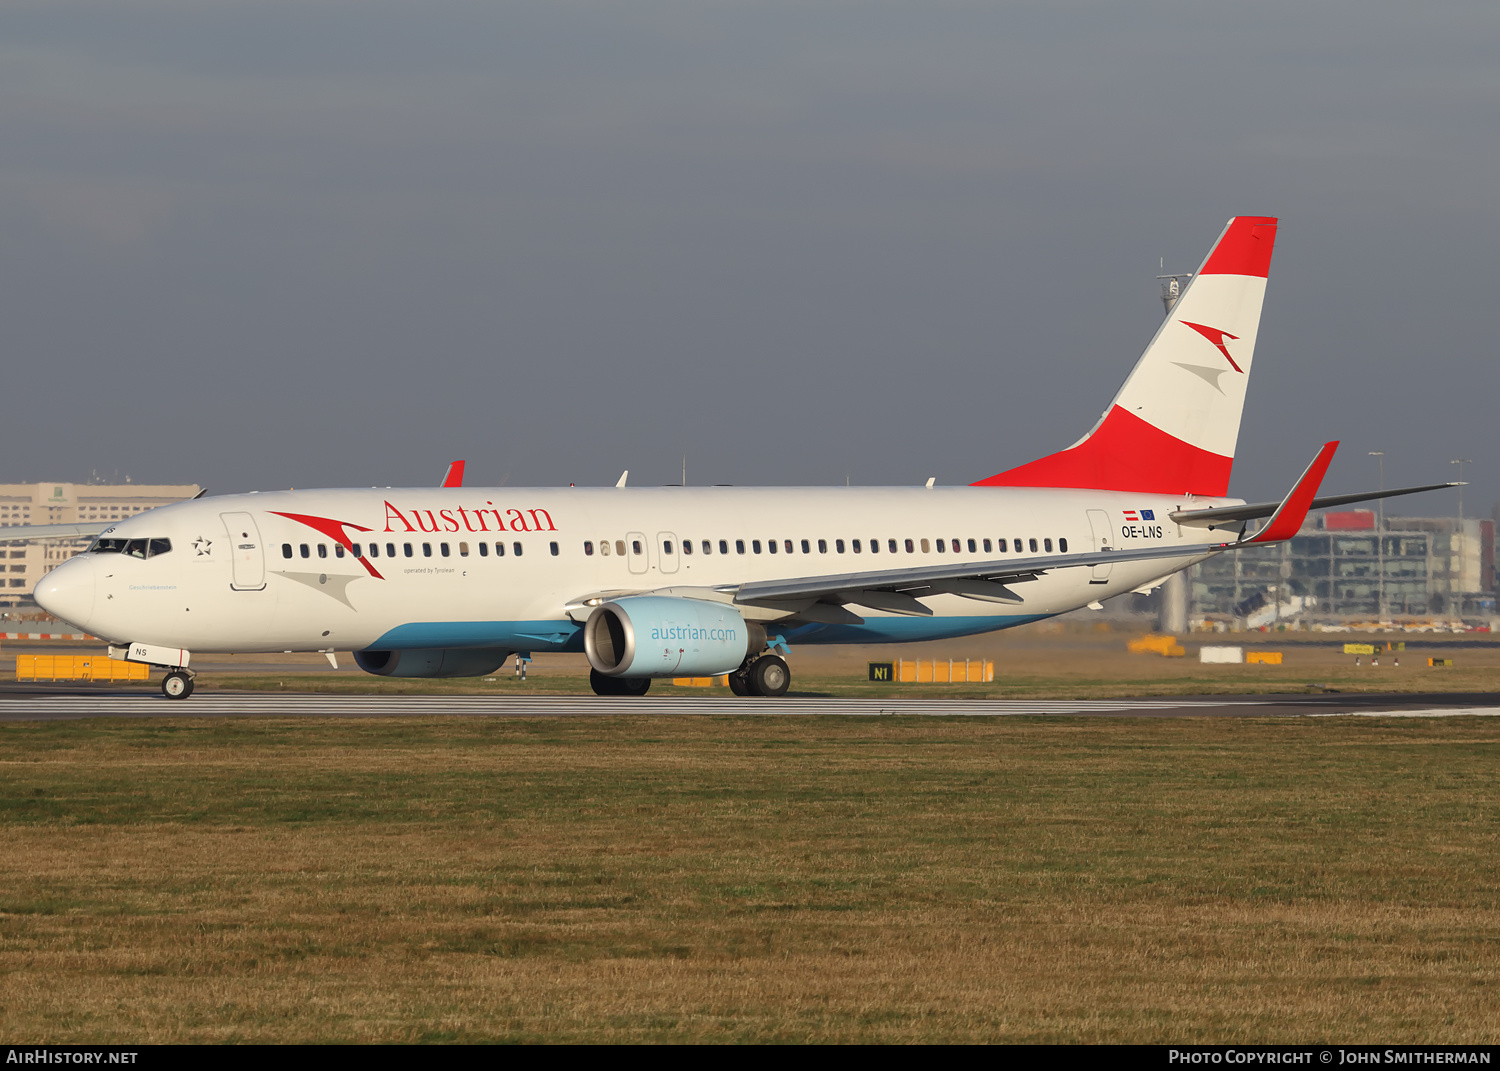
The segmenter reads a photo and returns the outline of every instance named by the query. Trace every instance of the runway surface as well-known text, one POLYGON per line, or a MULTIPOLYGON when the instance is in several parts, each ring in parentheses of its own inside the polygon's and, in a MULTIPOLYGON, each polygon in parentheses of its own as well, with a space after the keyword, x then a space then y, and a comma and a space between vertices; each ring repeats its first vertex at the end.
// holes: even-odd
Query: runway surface
POLYGON ((472 716, 555 717, 638 715, 799 716, 884 716, 973 717, 1018 716, 1277 717, 1346 715, 1420 717, 1500 715, 1500 694, 1406 694, 1214 696, 1081 700, 995 700, 784 697, 775 701, 731 696, 622 698, 583 696, 503 697, 479 696, 362 696, 202 691, 185 701, 170 701, 155 693, 107 691, 93 694, 4 691, 0 691, 0 721, 51 721, 101 717, 208 717, 225 716, 304 717, 472 716))

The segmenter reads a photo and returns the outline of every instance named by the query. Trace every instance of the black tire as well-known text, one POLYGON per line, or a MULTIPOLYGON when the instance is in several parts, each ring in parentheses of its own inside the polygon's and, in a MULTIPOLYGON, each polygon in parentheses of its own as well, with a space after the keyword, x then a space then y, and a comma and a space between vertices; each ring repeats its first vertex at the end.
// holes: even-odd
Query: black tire
POLYGON ((651 685, 651 678, 619 678, 621 689, 619 694, 637 697, 646 695, 651 685))
POLYGON ((766 697, 780 697, 788 691, 791 679, 789 669, 784 659, 774 655, 767 655, 755 661, 749 668, 749 683, 755 694, 766 697))
POLYGON ((623 694, 619 678, 612 677, 601 673, 595 669, 591 669, 590 676, 590 684, 594 694, 602 696, 615 696, 623 694))
POLYGON ((180 700, 188 698, 193 693, 194 683, 192 675, 179 671, 174 671, 168 673, 163 679, 161 688, 164 696, 171 700, 180 700))
POLYGON ((754 694, 751 690, 746 670, 738 670, 728 674, 728 685, 733 694, 737 696, 750 696, 754 694))

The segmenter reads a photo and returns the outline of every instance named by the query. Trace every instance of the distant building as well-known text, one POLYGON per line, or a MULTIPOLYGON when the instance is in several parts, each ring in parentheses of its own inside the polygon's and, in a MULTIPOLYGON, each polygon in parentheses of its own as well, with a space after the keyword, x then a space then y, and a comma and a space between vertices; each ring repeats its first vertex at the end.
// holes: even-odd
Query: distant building
MULTIPOLYGON (((196 485, 109 485, 41 483, 37 484, 0 484, 0 529, 15 526, 119 521, 154 507, 193 498, 202 490, 196 485)), ((0 606, 15 606, 31 602, 31 593, 40 578, 63 561, 85 549, 90 541, 5 542, 0 530, 0 606)))
POLYGON ((1299 534, 1285 544, 1225 553, 1190 568, 1190 616, 1196 620, 1274 624, 1368 621, 1487 620, 1495 616, 1495 520, 1487 519, 1386 517, 1383 531, 1374 510, 1351 510, 1312 517, 1299 534))

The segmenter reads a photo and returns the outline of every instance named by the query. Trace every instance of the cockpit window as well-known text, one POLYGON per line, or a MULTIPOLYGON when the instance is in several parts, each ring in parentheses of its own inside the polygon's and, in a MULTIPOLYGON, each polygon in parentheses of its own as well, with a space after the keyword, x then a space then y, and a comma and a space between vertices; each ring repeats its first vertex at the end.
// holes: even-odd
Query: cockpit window
POLYGON ((154 557, 171 552, 171 540, 164 538, 128 539, 100 537, 90 546, 89 553, 122 553, 139 558, 154 557))

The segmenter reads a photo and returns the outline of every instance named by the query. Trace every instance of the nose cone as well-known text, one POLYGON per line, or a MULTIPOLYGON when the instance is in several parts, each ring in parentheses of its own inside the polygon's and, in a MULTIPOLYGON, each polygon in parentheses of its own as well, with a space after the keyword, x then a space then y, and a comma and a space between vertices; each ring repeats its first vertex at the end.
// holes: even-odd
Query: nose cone
POLYGON ((34 592, 35 601, 51 615, 85 630, 93 613, 96 587, 92 556, 70 559, 49 572, 38 584, 34 592))

